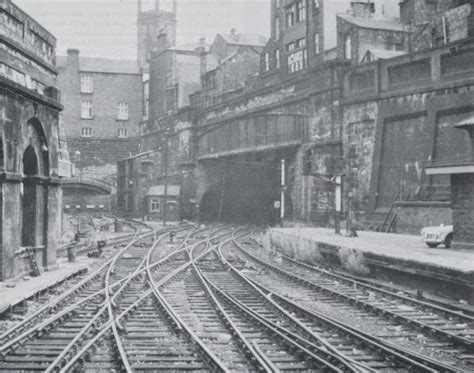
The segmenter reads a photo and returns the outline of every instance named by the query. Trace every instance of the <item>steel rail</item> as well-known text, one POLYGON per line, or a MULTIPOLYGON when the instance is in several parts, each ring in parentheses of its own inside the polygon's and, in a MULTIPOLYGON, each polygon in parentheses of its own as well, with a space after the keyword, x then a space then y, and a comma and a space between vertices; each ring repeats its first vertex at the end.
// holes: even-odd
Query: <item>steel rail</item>
MULTIPOLYGON (((157 300, 162 304, 164 308, 177 325, 186 332, 190 338, 199 348, 204 354, 208 363, 215 369, 222 372, 230 373, 223 363, 204 343, 191 329, 182 319, 161 293, 158 289, 186 268, 193 265, 195 259, 193 259, 192 254, 193 250, 204 242, 199 242, 201 243, 194 244, 189 248, 185 248, 189 256, 189 261, 179 269, 173 275, 166 278, 158 284, 155 281, 150 270, 147 271, 148 279, 149 282, 152 286, 153 293, 157 300)), ((201 257, 207 254, 211 239, 209 237, 205 242, 206 249, 198 256, 201 257)), ((149 268, 148 264, 146 268, 149 268)))
MULTIPOLYGON (((255 321, 264 327, 272 334, 276 336, 287 345, 305 355, 305 360, 312 360, 314 362, 318 363, 334 372, 341 373, 345 372, 322 358, 318 356, 296 341, 289 336, 290 333, 285 333, 275 324, 254 312, 252 310, 230 295, 221 290, 210 280, 203 274, 204 278, 215 292, 236 309, 242 312, 255 321)), ((349 372, 359 372, 361 371, 352 369, 349 372)))
MULTIPOLYGON (((7 343, 1 346, 0 351, 0 355, 4 354, 12 347, 21 343, 21 341, 28 338, 32 334, 42 332, 49 326, 59 320, 65 317, 70 313, 78 309, 83 304, 101 295, 106 292, 107 288, 104 288, 71 305, 45 320, 33 328, 28 329, 27 331, 20 335, 18 335, 7 343)), ((106 304, 104 301, 99 307, 97 312, 94 316, 84 328, 94 325, 106 308, 102 306, 106 304)), ((129 277, 125 277, 110 285, 111 290, 119 286, 124 282, 129 280, 129 277)), ((101 271, 114 259, 112 258, 95 272, 101 271)), ((143 268, 139 273, 133 274, 138 276, 146 271, 143 268)), ((54 308, 55 304, 52 303, 45 306, 54 308)), ((152 266, 161 264, 158 262, 151 265, 152 266)), ((83 287, 78 284, 75 286, 79 286, 79 290, 83 287)), ((95 276, 98 274, 94 273, 89 276, 95 276)), ((74 342, 77 342, 77 338, 74 338, 74 342)), ((83 282, 88 279, 84 279, 83 282)), ((60 300, 55 301, 59 302, 60 300)), ((43 309, 38 310, 42 311, 43 309)))
POLYGON ((427 372, 441 372, 460 373, 465 371, 462 370, 434 359, 418 354, 388 342, 384 341, 379 338, 359 330, 346 324, 298 304, 288 298, 269 289, 263 285, 252 279, 248 279, 263 291, 267 293, 269 297, 278 299, 282 303, 286 304, 291 308, 307 316, 332 326, 351 336, 355 337, 363 343, 373 345, 376 350, 383 351, 394 356, 395 358, 402 359, 408 364, 411 364, 422 371, 427 372))
MULTIPOLYGON (((105 301, 103 306, 98 310, 94 316, 81 330, 54 361, 47 368, 46 372, 51 372, 59 366, 69 361, 73 357, 72 352, 77 349, 77 343, 82 339, 89 329, 96 325, 98 320, 101 318, 103 313, 108 310, 109 304, 114 302, 115 299, 132 279, 139 276, 145 272, 145 269, 142 269, 145 260, 142 261, 133 273, 120 280, 121 286, 108 301, 105 301)), ((166 232, 156 239, 152 247, 152 249, 156 248, 158 242, 162 240, 169 232, 166 232)), ((160 261, 152 265, 159 266, 160 261)), ((123 249, 120 257, 127 250, 123 249)), ((166 257, 161 260, 166 260, 168 256, 166 257)), ((132 242, 128 248, 134 243, 132 242)), ((110 288, 107 288, 102 291, 104 291, 110 288)))
MULTIPOLYGON (((99 332, 91 339, 78 351, 74 351, 74 354, 68 357, 66 364, 59 370, 64 373, 71 371, 76 363, 81 360, 91 347, 94 346, 111 327, 115 320, 109 320, 103 324, 99 332)), ((141 297, 115 317, 118 322, 138 306, 142 302, 149 297, 153 293, 152 289, 148 289, 143 293, 141 297)), ((173 271, 167 275, 157 283, 155 281, 154 285, 158 287, 165 283, 174 276, 188 267, 192 262, 188 262, 173 271)), ((169 260, 173 256, 180 253, 183 249, 173 252, 163 259, 153 264, 150 263, 148 268, 154 268, 169 260)), ((85 333, 84 328, 81 333, 85 333)), ((141 275, 142 271, 138 273, 141 275)), ((205 242, 206 240, 200 241, 205 242)))
POLYGON ((264 355, 262 351, 252 345, 242 333, 237 326, 231 319, 220 303, 212 292, 205 280, 201 271, 196 263, 197 262, 193 257, 193 248, 189 251, 189 255, 194 270, 197 275, 201 285, 210 298, 217 312, 223 320, 225 325, 230 329, 231 334, 236 335, 244 347, 245 353, 250 360, 256 361, 259 365, 260 370, 267 372, 277 373, 280 370, 264 355))
POLYGON ((208 284, 203 274, 194 260, 193 262, 193 266, 196 273, 202 286, 214 304, 218 312, 225 321, 225 322, 231 329, 232 334, 236 334, 243 344, 248 355, 250 353, 250 357, 257 361, 261 368, 266 372, 271 372, 276 373, 280 371, 255 343, 249 342, 229 316, 215 296, 208 284))
MULTIPOLYGON (((420 300, 416 299, 400 294, 369 284, 365 283, 353 278, 345 276, 346 275, 331 272, 325 269, 310 265, 291 258, 283 254, 279 253, 282 258, 293 264, 309 270, 315 272, 325 275, 350 284, 354 284, 359 287, 367 289, 385 295, 389 297, 398 299, 411 304, 424 308, 428 308, 444 314, 448 316, 458 318, 468 322, 474 322, 474 316, 464 314, 459 311, 456 311, 420 300)), ((261 246, 255 239, 251 239, 258 245, 261 246)))
POLYGON ((269 303, 295 325, 323 345, 323 349, 312 342, 303 338, 291 331, 274 323, 247 306, 231 295, 227 294, 203 274, 212 287, 218 291, 240 307, 245 308, 246 313, 251 313, 255 317, 260 319, 260 321, 269 325, 283 334, 286 335, 296 343, 300 343, 304 344, 318 352, 324 355, 326 359, 330 359, 334 362, 331 364, 339 364, 345 369, 349 369, 349 371, 371 371, 370 368, 351 359, 338 351, 331 345, 327 343, 302 323, 291 315, 285 310, 273 302, 254 285, 226 260, 222 253, 222 248, 229 242, 234 240, 229 240, 218 247, 216 252, 223 265, 229 268, 245 283, 261 297, 264 301, 269 303))
MULTIPOLYGON (((7 342, 13 339, 18 340, 18 331, 24 330, 31 325, 38 321, 39 318, 48 312, 53 311, 62 302, 66 302, 70 296, 74 295, 83 289, 89 282, 93 282, 98 276, 104 275, 103 271, 108 268, 115 258, 112 257, 92 273, 57 298, 45 305, 23 320, 5 332, 0 337, 1 344, 0 347, 0 354, 5 352, 11 344, 7 342)), ((32 329, 21 335, 28 335, 32 332, 34 332, 34 327, 32 329)), ((114 255, 121 255, 118 253, 114 255)))
POLYGON ((474 350, 474 341, 440 329, 426 324, 422 322, 397 314, 391 311, 364 301, 342 293, 320 284, 315 283, 295 274, 289 272, 283 269, 264 261, 240 247, 239 249, 251 258, 266 267, 288 278, 324 292, 325 292, 367 309, 372 310, 377 313, 385 315, 404 323, 407 324, 418 327, 419 329, 427 331, 435 335, 441 336, 459 345, 465 346, 470 350, 474 350))
MULTIPOLYGON (((276 293, 269 290, 263 285, 243 274, 240 274, 260 288, 264 289, 274 296, 281 299, 285 299, 285 303, 289 304, 290 303, 294 304, 294 308, 300 309, 306 314, 321 320, 341 329, 341 330, 351 332, 349 333, 363 341, 370 340, 378 346, 384 347, 384 350, 396 357, 399 357, 405 359, 406 363, 410 364, 413 362, 417 363, 419 367, 424 369, 427 371, 459 372, 463 371, 452 366, 419 354, 417 354, 387 342, 386 342, 379 338, 347 325, 315 311, 306 309, 302 306, 295 303, 276 293), (428 368, 432 370, 426 370, 428 368), (419 364, 423 365, 420 367, 419 364)), ((272 265, 264 261, 250 253, 237 243, 236 242, 236 247, 258 263, 268 268, 272 269, 272 265)), ((292 276, 297 276, 292 274, 288 274, 292 276)))

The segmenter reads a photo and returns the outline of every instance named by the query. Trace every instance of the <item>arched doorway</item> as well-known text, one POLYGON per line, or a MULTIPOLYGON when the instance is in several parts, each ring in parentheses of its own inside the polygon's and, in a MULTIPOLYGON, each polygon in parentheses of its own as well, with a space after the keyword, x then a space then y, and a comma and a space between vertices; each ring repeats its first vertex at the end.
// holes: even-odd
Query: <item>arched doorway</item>
POLYGON ((22 245, 23 247, 36 245, 37 199, 36 183, 30 176, 38 176, 38 159, 34 147, 30 145, 26 149, 23 155, 23 173, 25 177, 23 184, 22 203, 22 245))

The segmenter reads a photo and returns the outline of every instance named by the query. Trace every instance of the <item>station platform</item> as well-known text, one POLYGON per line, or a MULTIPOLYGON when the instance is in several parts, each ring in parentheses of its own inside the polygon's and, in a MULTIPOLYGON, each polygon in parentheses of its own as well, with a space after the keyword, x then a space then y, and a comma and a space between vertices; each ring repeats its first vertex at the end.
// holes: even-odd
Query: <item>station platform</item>
POLYGON ((270 241, 272 246, 293 257, 308 261, 317 261, 330 262, 358 275, 370 275, 377 278, 382 278, 395 282, 405 283, 414 287, 469 301, 469 303, 474 304, 474 251, 468 250, 448 249, 441 246, 435 249, 427 247, 421 240, 421 236, 417 236, 363 231, 357 231, 358 237, 346 237, 343 229, 342 235, 336 235, 333 229, 300 227, 302 228, 274 228, 269 231, 270 241))
POLYGON ((75 263, 70 263, 64 258, 58 258, 58 268, 50 271, 44 272, 39 276, 35 277, 25 276, 22 277, 0 282, 0 314, 7 310, 12 306, 16 305, 27 299, 31 298, 37 293, 46 291, 49 288, 80 273, 90 270, 96 260, 85 257, 78 257, 75 263))

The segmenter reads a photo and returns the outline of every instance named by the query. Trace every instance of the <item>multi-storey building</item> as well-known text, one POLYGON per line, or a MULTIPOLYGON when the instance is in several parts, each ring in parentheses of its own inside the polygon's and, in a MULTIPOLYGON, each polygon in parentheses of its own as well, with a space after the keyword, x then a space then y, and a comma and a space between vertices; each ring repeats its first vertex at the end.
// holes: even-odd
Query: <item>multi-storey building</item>
POLYGON ((139 124, 143 116, 142 75, 136 61, 112 60, 99 58, 81 57, 78 50, 70 49, 66 57, 58 57, 58 83, 63 93, 63 100, 65 107, 63 114, 63 125, 67 138, 69 154, 76 167, 75 177, 81 180, 71 180, 65 185, 64 200, 66 210, 103 209, 109 207, 103 196, 94 201, 95 196, 101 196, 112 192, 111 186, 115 188, 116 168, 116 160, 127 156, 136 150, 137 143, 134 139, 139 133, 139 124))
POLYGON ((230 34, 218 34, 211 46, 205 44, 204 39, 200 39, 199 43, 191 43, 179 46, 170 46, 173 40, 163 31, 157 39, 157 46, 149 61, 149 116, 142 122, 140 146, 142 153, 130 157, 119 162, 119 176, 117 201, 119 213, 128 216, 155 218, 163 218, 166 209, 167 219, 191 216, 195 205, 191 197, 194 192, 185 182, 190 176, 190 171, 182 168, 182 158, 177 155, 176 150, 186 143, 186 156, 189 162, 193 147, 190 141, 190 133, 194 115, 190 107, 190 94, 192 100, 206 101, 210 106, 220 94, 242 88, 249 75, 258 72, 260 58, 259 53, 265 44, 265 36, 238 34, 233 30, 230 34), (156 194, 166 192, 166 196, 156 194), (164 188, 167 183, 170 188, 164 188), (182 207, 180 211, 176 207, 182 207))
POLYGON ((62 109, 59 92, 56 86, 56 75, 55 56, 56 38, 9 0, 1 0, 0 5, 0 125, 1 132, 0 141, 0 212, 1 216, 0 237, 0 279, 7 279, 31 271, 27 251, 31 249, 41 270, 50 269, 56 265, 56 248, 61 235, 61 198, 62 194, 60 177, 70 176, 70 165, 67 159, 67 150, 61 147, 65 143, 60 140, 59 121, 59 114, 62 109))

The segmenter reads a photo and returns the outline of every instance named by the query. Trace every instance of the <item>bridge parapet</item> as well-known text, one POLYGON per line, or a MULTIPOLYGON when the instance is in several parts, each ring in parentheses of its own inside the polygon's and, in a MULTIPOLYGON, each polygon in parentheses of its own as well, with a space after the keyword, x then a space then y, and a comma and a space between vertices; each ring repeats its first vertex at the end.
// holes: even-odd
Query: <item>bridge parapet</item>
POLYGON ((68 190, 66 189, 73 188, 83 188, 92 190, 101 194, 105 194, 107 195, 112 193, 112 187, 108 184, 102 181, 88 178, 80 177, 74 177, 72 178, 66 178, 62 180, 63 189, 68 190))
POLYGON ((198 158, 212 158, 216 157, 247 152, 253 152, 288 146, 301 144, 309 141, 309 123, 307 115, 297 114, 262 114, 228 121, 200 135, 198 141, 198 158))

